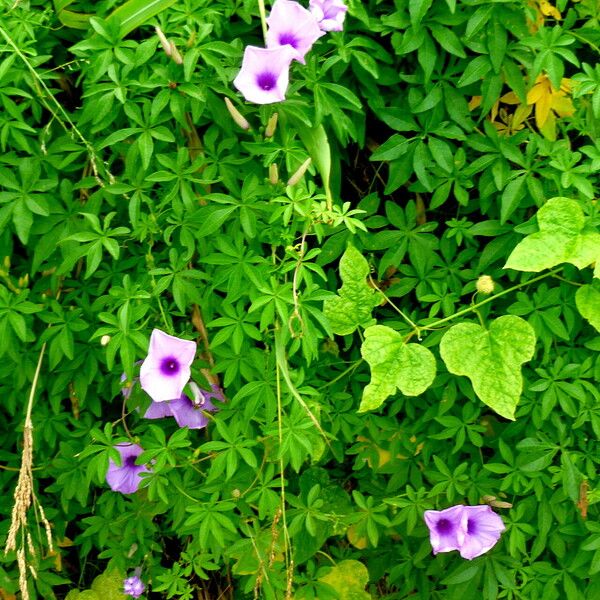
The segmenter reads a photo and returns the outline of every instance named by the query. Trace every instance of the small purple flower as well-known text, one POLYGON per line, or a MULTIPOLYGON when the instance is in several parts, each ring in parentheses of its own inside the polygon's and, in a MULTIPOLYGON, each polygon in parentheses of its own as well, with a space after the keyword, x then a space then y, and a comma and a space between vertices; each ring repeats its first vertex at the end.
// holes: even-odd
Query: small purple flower
POLYGON ((343 24, 348 8, 341 0, 310 0, 309 9, 316 19, 320 28, 324 31, 343 31, 343 24))
POLYGON ((304 57, 318 38, 325 34, 320 28, 316 18, 313 14, 298 3, 290 0, 276 0, 267 19, 268 29, 266 37, 267 48, 274 48, 280 46, 290 45, 295 51, 294 59, 305 65, 304 57))
POLYGON ((141 387, 148 393, 155 402, 163 402, 181 397, 184 387, 189 380, 191 374, 190 367, 194 359, 196 351, 196 342, 184 340, 168 334, 158 329, 154 329, 151 336, 148 354, 141 365, 140 374, 141 387))
POLYGON ((476 506, 465 506, 464 511, 467 517, 466 530, 464 540, 460 546, 459 550, 462 557, 470 560, 483 554, 492 548, 498 541, 502 532, 506 529, 501 517, 494 512, 489 505, 480 505, 476 506))
POLYGON ((430 531, 430 541, 433 548, 433 553, 446 552, 459 549, 463 543, 465 538, 467 518, 463 505, 458 505, 441 511, 427 510, 424 514, 424 519, 430 531))
POLYGON ((152 402, 144 415, 145 418, 154 419, 169 417, 174 417, 179 427, 187 427, 190 429, 200 429, 206 427, 209 419, 204 412, 213 412, 217 410, 211 401, 212 398, 222 401, 223 397, 222 392, 219 387, 213 385, 211 392, 201 389, 195 382, 190 382, 190 387, 193 393, 194 399, 190 399, 186 394, 182 394, 179 399, 162 403, 152 402))
POLYGON ((137 568, 134 573, 134 575, 124 580, 123 585, 124 593, 129 595, 134 598, 139 598, 145 590, 145 586, 139 576, 141 569, 137 568))
POLYGON ((247 46, 245 50, 241 68, 233 83, 236 88, 241 92, 246 100, 258 104, 268 104, 283 101, 289 82, 289 67, 296 53, 291 47, 285 46, 269 49, 247 46))
POLYGON ((145 465, 136 465, 136 458, 144 451, 138 444, 122 443, 115 446, 121 457, 121 466, 119 466, 111 459, 109 459, 109 467, 106 476, 106 480, 113 491, 117 491, 126 494, 131 494, 137 491, 142 480, 140 474, 151 470, 145 465))

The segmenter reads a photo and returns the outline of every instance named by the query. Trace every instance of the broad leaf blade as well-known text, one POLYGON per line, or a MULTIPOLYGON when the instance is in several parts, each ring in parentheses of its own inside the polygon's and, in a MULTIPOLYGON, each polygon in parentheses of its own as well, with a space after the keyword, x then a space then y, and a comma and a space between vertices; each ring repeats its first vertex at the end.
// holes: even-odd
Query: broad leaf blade
POLYGON ((600 332, 600 286, 590 285, 584 285, 578 289, 575 298, 577 308, 582 316, 589 321, 592 326, 600 332))
POLYGON ((369 273, 369 264, 357 249, 350 244, 340 260, 340 274, 343 284, 339 291, 339 295, 326 300, 324 304, 324 313, 331 325, 332 331, 339 335, 346 335, 354 332, 359 326, 366 327, 374 323, 371 315, 372 309, 381 302, 381 294, 367 284, 367 277, 369 273))
POLYGON ((176 0, 129 0, 113 11, 107 19, 109 23, 117 23, 120 28, 120 32, 123 37, 155 16, 175 4, 176 0))
POLYGON ((444 335, 440 343, 440 353, 450 373, 467 376, 471 380, 475 392, 482 401, 500 415, 514 421, 514 413, 522 391, 523 382, 521 372, 521 365, 533 357, 535 346, 535 334, 533 328, 524 320, 517 316, 507 315, 494 320, 488 330, 477 324, 471 323, 461 323, 450 328, 444 335))
POLYGON ((436 369, 435 359, 432 353, 425 347, 415 343, 407 344, 399 333, 388 327, 380 325, 376 325, 364 330, 365 340, 362 345, 361 352, 364 359, 369 363, 371 370, 371 381, 364 390, 359 412, 376 409, 391 395, 400 390, 405 396, 417 396, 424 392, 434 380, 436 369))

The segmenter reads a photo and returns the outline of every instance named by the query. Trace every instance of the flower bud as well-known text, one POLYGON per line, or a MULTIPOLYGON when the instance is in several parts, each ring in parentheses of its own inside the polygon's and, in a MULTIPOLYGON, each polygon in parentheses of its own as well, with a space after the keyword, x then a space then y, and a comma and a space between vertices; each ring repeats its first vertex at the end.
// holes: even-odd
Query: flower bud
POLYGON ((269 180, 272 185, 276 185, 279 181, 278 168, 276 163, 271 163, 269 166, 269 180))
POLYGON ((229 98, 225 97, 224 101, 229 112, 236 124, 240 126, 243 130, 250 130, 250 124, 245 118, 235 107, 229 98))
POLYGON ((183 64, 183 58, 179 51, 173 42, 174 41, 170 41, 170 47, 171 53, 170 55, 172 59, 175 63, 180 65, 183 64))
POLYGON ((158 37, 161 45, 164 51, 167 56, 171 57, 171 43, 159 27, 156 25, 155 30, 158 37))
POLYGON ((101 346, 106 346, 110 343, 111 339, 111 336, 109 335, 103 335, 101 338, 100 342, 101 346))
POLYGON ((266 138, 274 137, 273 136, 275 132, 278 120, 278 114, 276 111, 269 119, 264 134, 266 138))
POLYGON ((310 157, 308 157, 290 178, 287 183, 288 186, 293 186, 298 183, 305 173, 312 161, 310 157))
POLYGON ((486 275, 481 275, 477 281, 476 286, 477 291, 484 294, 490 294, 494 291, 495 285, 494 281, 490 276, 486 275))

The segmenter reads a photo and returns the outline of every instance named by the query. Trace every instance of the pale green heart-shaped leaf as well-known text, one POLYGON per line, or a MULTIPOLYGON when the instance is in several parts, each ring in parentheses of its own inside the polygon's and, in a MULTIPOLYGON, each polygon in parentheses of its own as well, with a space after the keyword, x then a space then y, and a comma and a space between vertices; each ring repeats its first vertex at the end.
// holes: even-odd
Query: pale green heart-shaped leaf
POLYGON ((598 258, 600 243, 600 233, 592 229, 586 229, 584 212, 575 200, 562 197, 551 198, 538 212, 537 217, 539 231, 527 236, 518 244, 510 255, 504 267, 517 270, 538 272, 555 266, 564 262, 572 263, 580 269, 589 265, 598 258))
POLYGON ((535 346, 535 334, 533 328, 524 320, 517 316, 505 315, 492 322, 488 330, 477 324, 471 323, 461 323, 450 328, 444 335, 440 343, 440 353, 450 373, 467 376, 471 381, 475 392, 482 401, 500 415, 506 418, 514 420, 514 413, 522 391, 521 365, 533 357, 535 346))
POLYGON ((597 286, 591 285, 584 285, 578 289, 575 298, 577 308, 582 316, 590 322, 593 327, 600 331, 600 290, 597 286))
POLYGON ((371 370, 371 381, 364 390, 359 412, 376 409, 391 395, 398 389, 406 396, 416 396, 422 393, 430 386, 434 379, 436 371, 435 358, 429 349, 415 343, 407 344, 399 333, 388 327, 380 325, 376 325, 366 329, 364 333, 365 339, 361 347, 361 353, 364 359, 369 363, 371 370))
POLYGON ((327 299, 324 303, 324 313, 330 323, 333 332, 339 335, 346 335, 355 331, 358 326, 366 327, 373 323, 371 315, 372 309, 381 303, 382 298, 381 294, 367 284, 367 277, 369 273, 369 266, 366 260, 357 249, 349 245, 341 259, 339 268, 343 286, 338 291, 340 295, 327 299))
POLYGON ((326 583, 336 591, 340 600, 371 600, 372 595, 364 590, 369 581, 369 574, 367 568, 361 562, 354 560, 343 560, 335 566, 325 575, 319 578, 319 581, 326 583))

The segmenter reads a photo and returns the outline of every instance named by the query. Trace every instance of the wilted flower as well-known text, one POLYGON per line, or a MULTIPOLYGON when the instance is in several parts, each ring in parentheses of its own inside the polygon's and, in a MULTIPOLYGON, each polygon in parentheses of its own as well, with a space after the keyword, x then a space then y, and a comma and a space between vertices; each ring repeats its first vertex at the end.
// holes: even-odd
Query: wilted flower
POLYGON ((151 397, 156 402, 162 402, 179 398, 191 374, 190 367, 194 359, 196 351, 196 342, 184 340, 168 334, 155 328, 151 335, 149 350, 148 354, 141 366, 140 373, 141 386, 151 397))
POLYGON ((111 459, 109 459, 109 468, 105 479, 113 491, 117 491, 127 495, 137 491, 142 480, 140 476, 141 473, 150 471, 146 465, 136 465, 136 458, 144 451, 138 444, 125 443, 117 444, 114 448, 119 452, 121 459, 121 466, 119 466, 111 459))
POLYGON ((343 24, 348 7, 340 0, 310 0, 309 9, 318 22, 320 28, 324 31, 343 31, 343 24))
POLYGON ((304 57, 318 38, 324 35, 314 15, 298 3, 290 0, 276 0, 267 19, 268 29, 266 37, 266 44, 268 48, 274 48, 279 46, 290 45, 295 51, 293 58, 304 64, 304 57))
POLYGON ((470 560, 485 553, 489 550, 496 544, 505 528, 503 521, 488 505, 480 505, 478 506, 465 506, 464 511, 467 516, 466 534, 464 540, 459 549, 462 557, 470 560))
POLYGON ((241 68, 233 83, 236 88, 241 92, 246 100, 259 104, 268 104, 283 101, 289 82, 289 66, 296 53, 291 47, 285 46, 269 49, 247 46, 245 50, 241 68))
POLYGON ((139 598, 145 590, 145 586, 140 577, 141 569, 137 568, 134 573, 134 575, 124 580, 123 585, 124 593, 129 595, 134 598, 139 598))
POLYGON ((503 521, 488 505, 470 506, 459 505, 440 511, 427 510, 423 515, 430 532, 430 539, 434 554, 455 550, 459 551, 462 557, 470 560, 485 553, 496 544, 505 528, 503 521))
POLYGON ((430 541, 433 548, 433 553, 446 552, 454 550, 458 550, 464 541, 466 529, 467 516, 462 505, 458 505, 441 511, 427 510, 424 514, 424 518, 430 532, 430 541))

